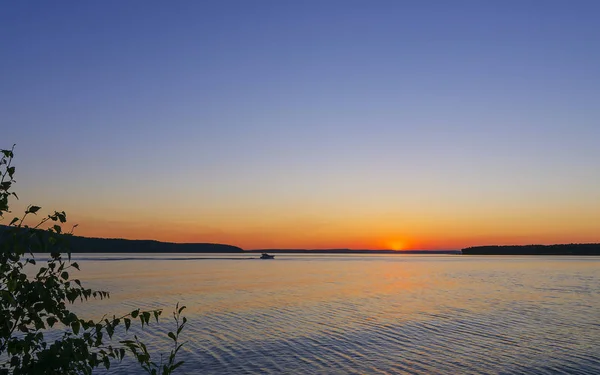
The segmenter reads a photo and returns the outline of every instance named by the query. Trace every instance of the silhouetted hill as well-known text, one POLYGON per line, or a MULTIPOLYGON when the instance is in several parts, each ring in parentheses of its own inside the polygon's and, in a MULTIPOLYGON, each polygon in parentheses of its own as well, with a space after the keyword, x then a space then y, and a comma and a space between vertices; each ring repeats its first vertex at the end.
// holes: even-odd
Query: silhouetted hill
POLYGON ((115 239, 91 238, 74 236, 69 239, 73 253, 79 253, 242 253, 243 249, 230 245, 210 243, 176 243, 162 242, 151 240, 137 240, 115 239))
MULTIPOLYGON (((151 240, 137 240, 117 239, 95 238, 76 236, 65 236, 71 248, 71 252, 76 253, 244 253, 243 249, 231 245, 208 243, 176 243, 162 242, 151 240)), ((0 234, 9 227, 0 225, 0 234)))
POLYGON ((462 254, 467 255, 600 255, 600 244, 557 244, 555 245, 522 245, 500 246, 479 246, 462 249, 462 254))

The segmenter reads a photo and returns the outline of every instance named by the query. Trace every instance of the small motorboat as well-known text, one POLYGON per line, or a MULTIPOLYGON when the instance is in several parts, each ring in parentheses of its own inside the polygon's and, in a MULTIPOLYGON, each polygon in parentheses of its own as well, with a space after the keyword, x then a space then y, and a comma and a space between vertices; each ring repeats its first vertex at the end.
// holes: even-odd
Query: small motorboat
POLYGON ((270 255, 266 253, 262 253, 261 257, 259 258, 262 259, 274 259, 275 255, 270 255))

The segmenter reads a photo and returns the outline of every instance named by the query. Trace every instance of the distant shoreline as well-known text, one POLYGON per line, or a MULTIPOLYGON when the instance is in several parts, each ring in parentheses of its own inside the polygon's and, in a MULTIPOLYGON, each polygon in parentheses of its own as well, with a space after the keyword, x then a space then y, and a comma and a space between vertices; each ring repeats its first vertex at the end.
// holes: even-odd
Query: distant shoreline
POLYGON ((462 254, 465 255, 571 255, 594 256, 600 255, 600 244, 596 243, 591 243, 587 244, 565 244, 543 245, 518 245, 496 246, 479 246, 462 249, 462 254))
POLYGON ((245 250, 246 253, 260 253, 267 252, 265 253, 284 254, 288 253, 305 254, 389 254, 393 255, 412 254, 461 254, 460 250, 408 250, 404 251, 398 250, 377 250, 359 249, 355 250, 351 249, 255 249, 253 250, 245 250))
MULTIPOLYGON (((70 245, 71 253, 137 253, 160 254, 189 253, 251 254, 264 252, 278 254, 376 254, 399 255, 419 254, 480 255, 600 255, 600 243, 576 244, 537 245, 480 246, 470 247, 460 250, 408 250, 402 251, 398 250, 340 249, 253 249, 245 250, 239 247, 231 245, 214 243, 180 243, 164 242, 153 240, 135 240, 112 238, 100 238, 76 236, 64 236, 70 245)), ((4 225, 0 225, 0 235, 10 228, 4 225)))

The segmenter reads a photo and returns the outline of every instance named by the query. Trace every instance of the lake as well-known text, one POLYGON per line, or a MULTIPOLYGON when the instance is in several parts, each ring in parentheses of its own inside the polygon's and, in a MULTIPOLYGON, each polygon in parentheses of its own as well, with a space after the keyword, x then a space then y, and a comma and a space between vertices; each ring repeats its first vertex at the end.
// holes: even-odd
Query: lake
MULTIPOLYGON (((600 257, 588 257, 417 255, 277 255, 275 260, 259 260, 259 254, 184 254, 178 255, 78 254, 73 257, 78 260, 83 270, 78 274, 85 286, 111 291, 111 299, 76 305, 77 311, 87 317, 99 318, 105 313, 123 314, 137 307, 145 309, 165 308, 160 323, 138 332, 155 349, 168 353, 166 334, 173 327, 168 314, 178 302, 188 307, 184 312, 190 323, 182 333, 186 343, 179 358, 186 361, 179 374, 589 374, 600 374, 600 257)), ((112 368, 110 373, 120 374, 141 373, 134 363, 124 362, 112 368)))

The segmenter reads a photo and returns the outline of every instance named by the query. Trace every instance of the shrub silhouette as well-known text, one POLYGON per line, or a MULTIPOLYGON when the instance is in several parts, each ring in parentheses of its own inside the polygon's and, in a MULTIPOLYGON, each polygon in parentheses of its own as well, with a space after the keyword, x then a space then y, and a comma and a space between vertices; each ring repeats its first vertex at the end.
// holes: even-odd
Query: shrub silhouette
MULTIPOLYGON (((72 277, 73 272, 79 270, 79 265, 71 260, 68 243, 74 227, 66 234, 61 227, 67 222, 67 213, 57 211, 44 217, 34 226, 25 225, 25 218, 38 214, 41 208, 31 204, 21 216, 12 218, 0 235, 0 374, 91 374, 93 369, 102 366, 109 370, 112 361, 119 361, 131 354, 146 372, 151 375, 170 374, 184 363, 175 359, 180 347, 179 336, 187 321, 181 314, 185 307, 177 305, 173 314, 176 330, 167 334, 173 345, 170 355, 157 363, 152 360, 146 346, 138 337, 113 344, 111 340, 117 326, 122 325, 128 333, 133 321, 140 321, 142 328, 150 324, 152 317, 157 323, 163 310, 142 311, 138 309, 118 317, 104 318, 97 321, 81 319, 69 309, 69 305, 78 300, 83 302, 91 298, 109 298, 109 292, 86 289, 80 280, 72 277), (44 338, 49 329, 60 330, 60 336, 50 342, 44 338), (42 262, 35 259, 34 253, 47 253, 50 257, 42 262)), ((16 168, 12 165, 14 154, 14 146, 9 150, 0 150, 0 221, 4 220, 9 213, 9 198, 19 198, 12 190, 16 168)))

